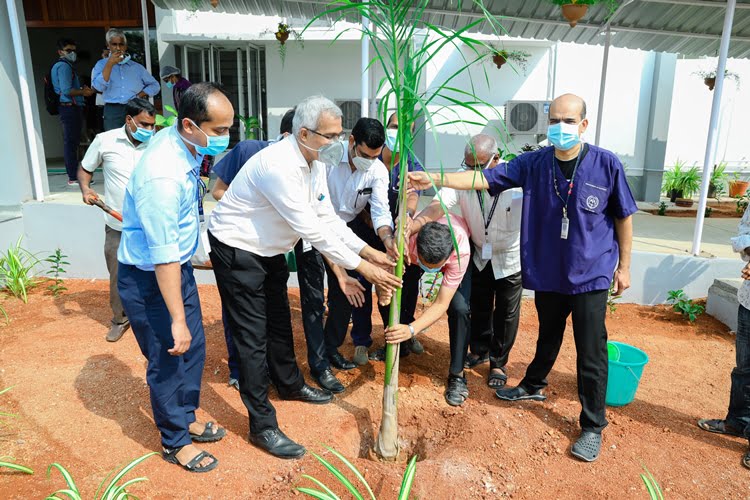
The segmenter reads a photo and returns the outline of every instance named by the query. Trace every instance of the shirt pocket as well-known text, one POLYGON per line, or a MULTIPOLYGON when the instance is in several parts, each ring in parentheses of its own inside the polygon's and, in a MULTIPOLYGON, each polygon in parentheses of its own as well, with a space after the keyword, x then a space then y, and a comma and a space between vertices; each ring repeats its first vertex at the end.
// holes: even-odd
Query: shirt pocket
POLYGON ((610 188, 606 187, 594 182, 585 182, 580 185, 578 193, 578 206, 581 213, 598 214, 602 214, 605 210, 607 206, 607 202, 610 195, 610 188))

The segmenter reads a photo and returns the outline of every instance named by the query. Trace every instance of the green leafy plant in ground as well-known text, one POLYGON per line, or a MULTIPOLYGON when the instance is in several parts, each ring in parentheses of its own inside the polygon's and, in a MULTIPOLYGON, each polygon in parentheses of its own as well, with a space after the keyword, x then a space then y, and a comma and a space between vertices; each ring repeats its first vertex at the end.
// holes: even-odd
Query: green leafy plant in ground
MULTIPOLYGON (((0 456, 0 468, 5 468, 20 472, 27 474, 33 474, 33 470, 31 468, 15 463, 13 457, 7 456, 0 456)), ((0 412, 0 418, 14 417, 16 415, 4 412, 0 412)), ((13 387, 8 387, 0 391, 0 395, 1 395, 9 391, 13 387)))
POLYGON ((660 487, 656 480, 647 468, 643 466, 645 473, 641 473, 640 476, 646 487, 648 493, 651 500, 665 500, 660 487))
POLYGON ((667 208, 666 202, 661 201, 658 208, 658 212, 657 212, 659 216, 665 216, 667 208))
POLYGON ((52 292, 54 296, 57 296, 67 289, 63 284, 62 274, 67 273, 64 267, 71 264, 65 260, 68 256, 62 253, 61 249, 57 248, 54 253, 44 260, 51 264, 47 274, 52 281, 52 282, 47 288, 52 292))
POLYGON ((750 198, 750 190, 742 195, 735 196, 736 204, 736 213, 741 214, 747 209, 750 198))
POLYGON ((667 301, 672 307, 674 311, 680 313, 692 323, 696 321, 697 317, 705 311, 704 307, 695 303, 681 290, 672 290, 668 292, 668 297, 667 301))
POLYGON ((729 177, 725 170, 727 166, 727 162, 721 162, 713 168, 710 184, 713 190, 713 197, 718 201, 727 194, 726 184, 727 184, 729 177))
MULTIPOLYGON (((313 455, 353 497, 358 500, 364 500, 364 496, 354 485, 351 480, 346 477, 341 470, 336 467, 324 458, 317 454, 313 453, 313 455)), ((320 490, 306 487, 297 487, 296 490, 307 495, 320 500, 339 500, 340 498, 327 486, 320 480, 309 475, 303 475, 302 477, 307 479, 314 483, 320 490)), ((408 500, 411 490, 416 471, 416 466, 417 456, 415 455, 410 460, 405 471, 402 481, 399 493, 398 500, 408 500)), ((360 471, 342 455, 331 447, 325 447, 336 457, 354 474, 358 481, 362 483, 365 488, 370 500, 377 500, 370 486, 360 471)))
POLYGON ((614 314, 616 311, 618 305, 616 301, 622 297, 619 295, 616 296, 613 294, 615 285, 613 280, 608 291, 607 302, 607 306, 609 310, 610 314, 614 314))
MULTIPOLYGON (((144 477, 140 477, 129 480, 120 485, 117 485, 124 477, 129 472, 142 462, 152 456, 158 455, 157 451, 145 454, 141 457, 134 460, 118 471, 114 471, 108 474, 101 482, 94 495, 94 500, 126 500, 129 498, 137 498, 125 489, 137 483, 149 480, 144 477), (105 488, 106 480, 110 481, 105 488)), ((47 476, 49 477, 53 468, 57 469, 61 474, 65 480, 67 487, 56 491, 44 500, 84 500, 69 471, 65 467, 58 463, 52 463, 47 470, 47 476)))
POLYGON ((32 288, 38 284, 38 279, 34 274, 35 269, 39 263, 39 259, 33 254, 21 246, 22 238, 20 236, 15 245, 11 247, 4 253, 0 253, 0 286, 17 298, 21 299, 24 303, 28 303, 28 290, 32 288))
MULTIPOLYGON (((469 90, 453 86, 454 79, 491 55, 491 48, 487 43, 471 38, 466 34, 486 23, 499 35, 507 33, 497 19, 488 12, 481 0, 459 1, 454 4, 459 12, 467 4, 478 15, 455 32, 423 21, 430 0, 394 0, 387 2, 354 2, 350 0, 336 0, 328 4, 328 8, 310 20, 305 30, 322 17, 336 21, 353 18, 369 20, 368 26, 353 28, 369 39, 374 53, 369 66, 378 65, 383 75, 376 92, 380 97, 379 116, 384 123, 388 117, 390 104, 394 103, 399 126, 396 144, 400 155, 399 170, 400 179, 396 241, 399 256, 395 271, 396 276, 401 277, 404 269, 403 257, 405 246, 404 231, 406 216, 408 158, 418 159, 414 146, 414 136, 429 126, 439 150, 437 127, 464 123, 486 128, 489 121, 480 110, 486 109, 494 113, 492 118, 503 124, 502 117, 494 106, 476 96, 475 88, 469 74, 469 90), (423 91, 425 72, 437 54, 444 48, 454 48, 464 64, 446 78, 442 84, 436 84, 423 91), (415 127, 418 116, 424 118, 424 122, 415 127), (436 124, 434 117, 446 120, 436 124), (443 112, 453 115, 444 117, 443 112)), ((397 410, 399 351, 399 345, 386 344, 383 404, 381 424, 375 445, 375 452, 381 459, 396 460, 399 451, 397 410)), ((390 306, 389 325, 398 325, 401 302, 401 289, 397 289, 393 295, 390 306)), ((458 247, 449 216, 448 216, 454 247, 458 247)), ((485 82, 490 89, 490 79, 483 67, 485 82)), ((394 168, 396 154, 388 168, 394 168)), ((341 31, 337 38, 344 34, 349 29, 341 31)))

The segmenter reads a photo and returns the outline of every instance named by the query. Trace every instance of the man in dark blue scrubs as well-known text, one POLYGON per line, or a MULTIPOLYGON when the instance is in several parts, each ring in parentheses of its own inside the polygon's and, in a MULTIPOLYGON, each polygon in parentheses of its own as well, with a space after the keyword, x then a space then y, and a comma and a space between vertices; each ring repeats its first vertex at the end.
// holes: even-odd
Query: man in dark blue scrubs
MULTIPOLYGON (((572 314, 574 336, 577 353, 578 392, 582 407, 580 418, 582 433, 570 452, 584 462, 598 459, 601 446, 601 432, 606 425, 605 406, 608 366, 605 318, 608 289, 613 282, 615 295, 619 295, 630 286, 630 257, 632 242, 632 215, 637 209, 621 163, 614 153, 582 142, 580 138, 588 126, 585 102, 578 96, 567 94, 556 98, 550 107, 548 139, 553 146, 519 156, 507 164, 488 170, 431 176, 435 185, 461 189, 488 189, 492 196, 509 188, 522 187, 524 192, 521 237, 522 280, 524 288, 534 290, 539 323, 539 335, 535 357, 527 369, 525 377, 517 387, 496 390, 497 397, 506 401, 545 400, 544 388, 561 346, 567 318, 572 314)), ((412 188, 425 189, 431 185, 429 174, 417 172, 408 175, 412 188)))

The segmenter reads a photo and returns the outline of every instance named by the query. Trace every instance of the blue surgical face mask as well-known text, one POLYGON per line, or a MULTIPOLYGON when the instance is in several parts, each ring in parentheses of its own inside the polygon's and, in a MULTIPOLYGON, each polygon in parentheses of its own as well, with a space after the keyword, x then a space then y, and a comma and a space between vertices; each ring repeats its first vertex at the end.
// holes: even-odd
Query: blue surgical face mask
POLYGON ((170 82, 172 81, 167 81, 169 82, 166 82, 166 86, 168 89, 172 89, 174 87, 174 83, 170 82))
POLYGON ((429 273, 436 273, 441 271, 442 267, 432 268, 430 268, 426 266, 418 259, 418 263, 420 267, 424 272, 429 273))
POLYGON ((581 139, 578 130, 579 124, 570 124, 561 122, 550 126, 549 125, 547 134, 549 142, 557 149, 564 151, 571 149, 580 143, 581 139))
POLYGON ((128 54, 117 64, 121 65, 125 64, 131 60, 131 58, 130 54, 128 54))
POLYGON ((207 146, 201 146, 188 140, 183 138, 187 142, 194 146, 197 152, 202 155, 208 155, 215 156, 226 150, 229 144, 230 139, 229 134, 218 136, 209 136, 191 120, 190 120, 192 124, 206 136, 207 140, 207 146))
POLYGON ((155 130, 151 129, 151 130, 140 127, 139 128, 133 119, 133 123, 137 129, 134 131, 131 130, 131 134, 134 139, 143 143, 148 142, 153 135, 155 130))
POLYGON ((388 149, 394 153, 399 152, 399 145, 397 144, 398 138, 398 129, 386 129, 386 140, 385 144, 388 149))

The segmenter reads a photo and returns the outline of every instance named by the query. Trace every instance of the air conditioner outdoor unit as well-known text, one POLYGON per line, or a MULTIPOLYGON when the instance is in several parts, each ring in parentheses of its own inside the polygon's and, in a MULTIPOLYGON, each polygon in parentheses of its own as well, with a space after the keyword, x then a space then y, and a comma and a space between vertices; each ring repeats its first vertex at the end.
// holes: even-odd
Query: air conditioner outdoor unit
POLYGON ((508 101, 505 106, 505 122, 508 132, 512 135, 538 135, 547 133, 549 109, 551 101, 508 101))

